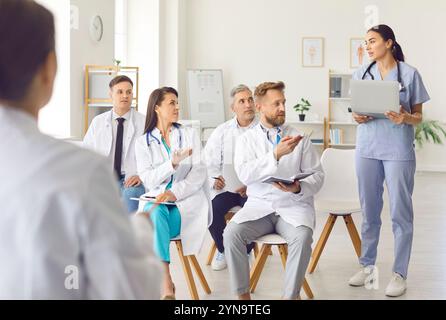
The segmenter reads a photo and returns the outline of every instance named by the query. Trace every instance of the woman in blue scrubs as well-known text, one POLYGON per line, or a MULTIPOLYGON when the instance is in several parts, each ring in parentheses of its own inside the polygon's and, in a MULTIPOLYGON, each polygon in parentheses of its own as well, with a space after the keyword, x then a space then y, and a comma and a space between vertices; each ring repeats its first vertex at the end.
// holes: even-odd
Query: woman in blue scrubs
POLYGON ((370 29, 366 35, 366 49, 372 62, 356 71, 352 78, 356 80, 363 79, 381 81, 398 81, 400 85, 400 112, 387 112, 384 119, 375 119, 353 113, 354 120, 359 123, 357 131, 356 166, 360 199, 363 215, 362 232, 362 245, 361 256, 359 260, 363 268, 348 281, 351 286, 363 286, 373 270, 376 260, 381 223, 381 213, 383 206, 383 184, 385 180, 388 191, 394 239, 394 256, 393 275, 386 289, 385 295, 395 297, 402 295, 406 289, 406 281, 413 237, 413 214, 412 197, 416 164, 414 146, 414 126, 422 122, 422 105, 430 99, 418 70, 404 62, 404 55, 401 47, 397 42, 393 31, 388 25, 379 25, 370 29))

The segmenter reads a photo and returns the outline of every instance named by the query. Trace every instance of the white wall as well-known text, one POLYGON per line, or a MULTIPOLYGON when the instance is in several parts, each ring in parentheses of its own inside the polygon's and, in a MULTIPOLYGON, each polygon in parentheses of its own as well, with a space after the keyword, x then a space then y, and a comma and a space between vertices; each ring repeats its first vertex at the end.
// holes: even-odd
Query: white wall
POLYGON ((46 107, 41 110, 39 116, 39 128, 45 133, 64 138, 70 136, 70 104, 67 98, 70 94, 70 39, 66 36, 70 31, 70 5, 69 0, 61 0, 57 1, 51 0, 38 0, 38 2, 44 6, 52 12, 55 20, 56 42, 56 51, 58 62, 58 68, 52 98, 46 107))
POLYGON ((160 59, 159 54, 160 28, 159 15, 160 7, 159 0, 127 0, 127 7, 128 16, 127 21, 127 65, 139 67, 139 92, 138 101, 139 111, 145 114, 148 100, 151 91, 159 86, 159 73, 160 59))
POLYGON ((120 60, 121 62, 121 66, 127 66, 128 62, 127 61, 127 44, 128 40, 127 37, 128 33, 127 30, 128 24, 127 20, 128 16, 127 5, 127 0, 114 0, 115 4, 115 39, 114 43, 115 47, 115 59, 120 60))
POLYGON ((71 128, 71 136, 77 138, 83 137, 84 129, 84 75, 85 65, 89 64, 100 65, 112 65, 114 57, 114 1, 108 0, 71 0, 71 5, 76 6, 79 10, 79 29, 71 29, 71 35, 70 39, 71 45, 71 67, 70 71, 71 85, 71 112, 70 116, 71 128), (102 17, 104 28, 103 38, 100 42, 96 42, 91 39, 89 33, 89 27, 91 18, 96 15, 100 15, 102 17))
MULTIPOLYGON (((278 1, 264 0, 188 0, 186 10, 186 47, 185 45, 186 64, 180 72, 180 85, 185 86, 185 69, 190 68, 223 68, 225 92, 238 83, 243 83, 252 86, 264 81, 282 80, 287 84, 288 114, 288 121, 297 120, 297 115, 291 108, 300 96, 307 97, 314 104, 313 111, 325 116, 327 112, 328 96, 328 68, 340 71, 354 71, 349 68, 349 38, 364 36, 365 7, 371 4, 378 5, 380 22, 392 26, 410 64, 417 67, 422 75, 432 99, 425 107, 425 117, 446 121, 446 109, 441 102, 446 100, 443 77, 446 73, 443 60, 446 55, 446 44, 443 40, 442 27, 446 18, 446 1, 428 0, 422 2, 413 0, 403 1, 376 0, 372 3, 359 0, 320 0, 316 1, 296 0, 282 0, 278 1), (325 68, 301 68, 301 40, 303 36, 325 36, 325 68)), ((446 170, 446 146, 427 146, 418 153, 418 169, 446 170)))

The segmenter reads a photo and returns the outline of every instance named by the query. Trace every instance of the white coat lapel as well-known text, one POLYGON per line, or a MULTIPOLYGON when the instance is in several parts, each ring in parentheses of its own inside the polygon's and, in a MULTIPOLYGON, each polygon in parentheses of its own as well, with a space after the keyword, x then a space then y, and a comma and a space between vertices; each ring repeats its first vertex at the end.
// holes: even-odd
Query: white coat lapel
POLYGON ((125 148, 124 153, 124 158, 126 158, 129 150, 130 149, 130 145, 135 132, 136 122, 136 118, 134 115, 134 111, 132 108, 130 115, 130 117, 126 132, 126 138, 125 136, 126 142, 124 145, 125 148))
POLYGON ((268 139, 266 134, 259 123, 255 129, 257 134, 258 140, 256 144, 258 143, 258 146, 262 146, 263 148, 261 149, 263 149, 261 154, 263 154, 267 153, 273 149, 274 148, 268 139))
POLYGON ((104 138, 105 146, 105 150, 108 155, 110 155, 112 147, 113 137, 112 119, 113 115, 113 109, 112 109, 105 118, 104 138))

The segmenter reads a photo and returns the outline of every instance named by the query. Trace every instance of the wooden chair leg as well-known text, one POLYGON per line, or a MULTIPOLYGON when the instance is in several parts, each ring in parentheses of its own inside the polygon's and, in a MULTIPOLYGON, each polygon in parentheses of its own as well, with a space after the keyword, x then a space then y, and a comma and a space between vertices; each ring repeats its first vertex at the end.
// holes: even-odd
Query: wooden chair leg
MULTIPOLYGON (((286 267, 287 256, 288 255, 287 246, 288 245, 283 244, 284 245, 278 245, 278 247, 280 254, 282 263, 284 268, 286 267)), ((304 277, 304 280, 302 286, 305 293, 309 299, 313 299, 314 297, 313 293, 306 279, 304 277)))
POLYGON ((351 215, 347 215, 343 217, 347 228, 354 247, 356 253, 358 257, 358 259, 361 255, 361 240, 351 215))
POLYGON ((209 252, 206 263, 206 265, 211 265, 211 263, 215 254, 215 253, 217 249, 217 247, 214 241, 212 241, 212 245, 209 252))
POLYGON ((287 255, 287 245, 283 244, 282 245, 278 245, 278 247, 282 263, 282 264, 284 268, 286 267, 287 255))
POLYGON ((303 284, 302 286, 305 293, 309 299, 313 299, 314 297, 313 293, 306 279, 304 279, 303 284))
POLYGON ((254 257, 257 258, 259 253, 259 247, 257 242, 255 242, 253 250, 254 254, 254 257))
POLYGON ((250 273, 250 292, 252 293, 254 292, 261 274, 261 271, 262 273, 266 261, 271 247, 271 245, 265 244, 263 244, 260 250, 260 252, 258 256, 255 261, 250 273))
POLYGON ((211 290, 205 277, 199 264, 195 255, 188 256, 188 257, 197 275, 204 290, 207 294, 211 294, 211 290))
POLYGON ((199 298, 195 283, 190 266, 189 261, 184 255, 182 247, 182 244, 180 240, 176 241, 175 242, 177 249, 183 268, 186 277, 186 281, 192 298, 194 300, 199 300, 199 298))
POLYGON ((327 220, 323 230, 315 248, 313 252, 312 257, 309 268, 309 274, 313 273, 323 250, 330 234, 337 218, 337 216, 332 214, 330 214, 327 220))

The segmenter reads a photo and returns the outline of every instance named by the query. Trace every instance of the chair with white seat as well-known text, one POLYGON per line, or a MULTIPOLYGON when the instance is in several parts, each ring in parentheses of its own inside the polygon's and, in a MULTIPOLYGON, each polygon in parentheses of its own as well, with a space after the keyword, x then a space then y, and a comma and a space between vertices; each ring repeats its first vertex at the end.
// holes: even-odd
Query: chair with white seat
POLYGON ((361 241, 359 235, 352 218, 353 213, 361 212, 355 166, 355 149, 346 150, 333 148, 328 148, 322 153, 321 162, 325 174, 324 185, 315 197, 315 208, 317 213, 324 213, 328 214, 328 218, 318 241, 312 253, 312 259, 309 266, 309 273, 313 273, 333 227, 338 217, 343 217, 357 256, 360 257, 361 251, 361 241))
POLYGON ((186 280, 191 296, 193 300, 199 300, 199 297, 195 283, 190 264, 193 266, 203 288, 206 293, 209 294, 212 292, 205 277, 195 255, 185 256, 183 251, 181 239, 179 236, 171 239, 175 243, 183 269, 184 273, 186 277, 186 280))
MULTIPOLYGON (((274 234, 268 234, 261 237, 256 240, 256 243, 260 243, 261 245, 260 251, 256 258, 252 268, 250 272, 250 292, 253 293, 254 292, 267 259, 270 254, 272 246, 277 246, 278 248, 283 266, 285 268, 287 259, 288 251, 288 246, 286 241, 278 234, 272 233, 274 234)), ((305 278, 302 285, 302 286, 308 298, 312 299, 314 296, 312 291, 305 278)))

